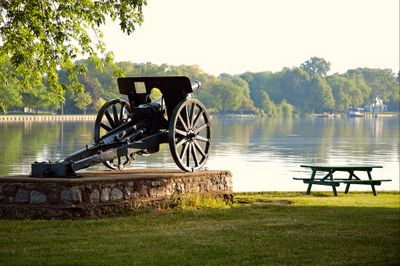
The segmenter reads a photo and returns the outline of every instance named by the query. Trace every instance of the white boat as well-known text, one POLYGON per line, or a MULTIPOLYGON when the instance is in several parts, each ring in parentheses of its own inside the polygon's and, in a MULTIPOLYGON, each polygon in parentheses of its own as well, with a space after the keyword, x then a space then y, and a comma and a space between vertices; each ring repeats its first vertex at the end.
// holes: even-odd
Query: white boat
POLYGON ((327 118, 331 117, 335 117, 335 114, 326 112, 318 114, 315 114, 315 116, 320 117, 327 118))
POLYGON ((355 107, 351 107, 348 111, 347 113, 349 117, 364 117, 365 115, 363 111, 365 110, 363 108, 355 107))

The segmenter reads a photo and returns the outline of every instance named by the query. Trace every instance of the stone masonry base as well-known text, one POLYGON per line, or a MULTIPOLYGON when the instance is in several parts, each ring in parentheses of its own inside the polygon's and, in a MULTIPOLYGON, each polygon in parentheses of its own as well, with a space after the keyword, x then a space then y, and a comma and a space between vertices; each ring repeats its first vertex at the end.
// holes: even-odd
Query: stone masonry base
POLYGON ((140 170, 106 171, 80 173, 78 177, 70 178, 36 178, 25 176, 16 176, 0 177, 0 218, 63 219, 86 218, 95 218, 124 213, 131 210, 162 209, 176 205, 181 197, 196 195, 207 197, 220 197, 232 201, 233 197, 232 186, 232 177, 230 171, 203 171, 192 173, 187 173, 166 169, 140 169, 140 170))

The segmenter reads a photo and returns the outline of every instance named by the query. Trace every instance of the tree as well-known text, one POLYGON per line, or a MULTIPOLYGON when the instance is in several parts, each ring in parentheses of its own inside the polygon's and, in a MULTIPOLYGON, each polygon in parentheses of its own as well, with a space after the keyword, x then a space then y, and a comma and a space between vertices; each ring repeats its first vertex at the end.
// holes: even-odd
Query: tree
POLYGON ((282 116, 287 117, 293 117, 294 111, 295 113, 295 108, 284 99, 279 105, 279 109, 282 116))
POLYGON ((323 58, 315 57, 311 57, 310 59, 300 65, 301 68, 311 75, 316 74, 318 74, 322 76, 326 76, 327 72, 329 72, 330 68, 330 63, 324 59, 323 58))
POLYGON ((264 91, 261 92, 261 93, 263 100, 264 98, 263 107, 263 111, 265 111, 265 115, 266 114, 270 117, 274 117, 279 115, 279 110, 276 105, 270 98, 268 94, 264 91))
POLYGON ((399 100, 400 102, 400 88, 398 80, 396 80, 396 74, 390 69, 379 69, 361 68, 354 69, 346 71, 346 76, 353 78, 357 77, 364 81, 364 88, 366 85, 367 88, 365 100, 371 103, 375 98, 377 96, 382 99, 384 103, 388 105, 388 109, 391 110, 398 111, 400 107, 399 100))
POLYGON ((40 108, 41 109, 52 109, 54 110, 60 108, 59 104, 52 104, 51 101, 49 94, 44 90, 42 86, 36 86, 27 91, 23 91, 20 95, 22 96, 23 100, 23 106, 28 107, 36 112, 38 112, 40 108))
POLYGON ((335 109, 341 111, 347 110, 352 104, 352 99, 350 93, 351 90, 353 90, 354 83, 352 83, 348 78, 336 74, 328 77, 327 81, 331 87, 332 89, 332 93, 335 100, 335 109))
POLYGON ((94 103, 94 105, 96 109, 96 110, 100 110, 100 109, 106 102, 107 101, 102 98, 100 98, 97 100, 98 101, 94 103))
POLYGON ((310 76, 306 71, 301 68, 296 68, 292 69, 285 69, 282 76, 281 87, 282 92, 281 93, 284 99, 285 99, 299 110, 303 112, 312 112, 314 108, 314 103, 311 99, 312 92, 310 90, 311 80, 310 76))
POLYGON ((343 111, 347 109, 351 106, 360 106, 364 104, 368 104, 371 93, 371 89, 361 75, 356 73, 347 73, 343 75, 337 74, 327 77, 327 81, 332 89, 332 93, 335 100, 335 108, 338 110, 343 111))
POLYGON ((335 105, 335 101, 333 96, 332 94, 332 90, 331 88, 324 78, 317 74, 312 78, 311 83, 309 87, 309 94, 307 97, 310 103, 312 103, 313 109, 316 112, 321 112, 326 110, 327 109, 333 109, 335 105))
POLYGON ((0 62, 9 62, 16 68, 14 73, 1 72, 1 76, 16 77, 19 82, 19 88, 28 90, 35 86, 44 84, 50 92, 53 102, 63 101, 63 87, 58 80, 57 68, 62 67, 68 72, 71 86, 78 90, 84 90, 78 79, 79 74, 85 73, 86 69, 84 65, 72 63, 79 56, 85 56, 91 59, 98 68, 103 68, 105 63, 112 63, 112 53, 107 52, 102 37, 100 26, 105 23, 108 16, 113 21, 119 21, 121 30, 129 35, 134 31, 136 26, 143 21, 142 6, 146 5, 146 0, 120 0, 98 1, 63 0, 21 0, 19 1, 0 1, 0 62), (104 61, 99 59, 104 56, 104 61))
POLYGON ((223 113, 227 111, 235 111, 239 109, 241 105, 241 99, 242 94, 240 86, 223 80, 220 80, 212 86, 211 90, 214 98, 215 104, 215 108, 223 113))
POLYGON ((21 107, 23 106, 22 101, 22 96, 12 87, 15 86, 16 81, 15 80, 4 83, 0 83, 0 114, 1 112, 5 112, 7 111, 7 107, 12 106, 17 107, 21 107))
POLYGON ((250 98, 250 89, 248 83, 239 76, 238 75, 234 75, 234 76, 224 73, 225 74, 222 74, 218 77, 220 80, 225 81, 231 83, 236 86, 239 91, 240 89, 240 93, 238 101, 240 101, 240 105, 239 110, 242 111, 249 112, 247 111, 254 112, 255 108, 253 102, 250 98))
POLYGON ((280 95, 280 85, 277 81, 277 75, 270 72, 265 72, 253 73, 247 72, 239 76, 240 78, 248 83, 249 91, 250 91, 249 96, 253 101, 255 106, 259 108, 263 108, 265 98, 261 92, 266 92, 270 98, 274 101, 276 101, 276 96, 280 95))
MULTIPOLYGON (((22 98, 20 94, 16 88, 16 85, 18 81, 14 78, 8 79, 3 75, 0 75, 0 112, 6 112, 9 106, 21 107, 22 105, 22 98)), ((12 72, 12 68, 11 65, 6 62, 2 61, 0 57, 0 73, 8 73, 12 72)))
POLYGON ((80 92, 75 99, 75 103, 76 107, 84 112, 84 114, 86 114, 86 110, 88 106, 92 103, 92 99, 89 93, 84 92, 80 92))

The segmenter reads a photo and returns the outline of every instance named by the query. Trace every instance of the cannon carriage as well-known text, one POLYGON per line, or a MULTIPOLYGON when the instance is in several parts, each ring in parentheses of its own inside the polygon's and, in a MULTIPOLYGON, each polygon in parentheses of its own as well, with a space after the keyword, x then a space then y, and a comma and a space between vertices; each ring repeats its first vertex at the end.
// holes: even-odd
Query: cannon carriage
POLYGON ((192 97, 192 93, 200 87, 200 81, 191 82, 188 77, 180 76, 170 77, 136 77, 118 78, 117 82, 120 93, 127 96, 127 100, 119 99, 110 100, 103 105, 97 115, 94 126, 94 144, 67 156, 62 162, 35 162, 32 166, 31 175, 35 177, 60 177, 76 175, 76 171, 101 163, 110 169, 121 169, 130 164, 137 155, 151 154, 157 152, 161 144, 169 144, 171 154, 177 166, 184 171, 191 172, 201 169, 207 161, 210 152, 211 136, 210 118, 206 109, 200 101, 192 97), (151 101, 150 96, 154 89, 158 89, 163 96, 159 99, 151 101))

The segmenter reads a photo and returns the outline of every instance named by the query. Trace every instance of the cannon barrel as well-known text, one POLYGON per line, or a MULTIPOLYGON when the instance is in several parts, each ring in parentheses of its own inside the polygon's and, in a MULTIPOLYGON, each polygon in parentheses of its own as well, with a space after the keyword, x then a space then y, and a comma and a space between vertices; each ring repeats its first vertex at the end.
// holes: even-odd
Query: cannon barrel
POLYGON ((191 85, 193 92, 197 90, 201 87, 201 82, 197 80, 193 80, 195 81, 191 81, 191 85))

